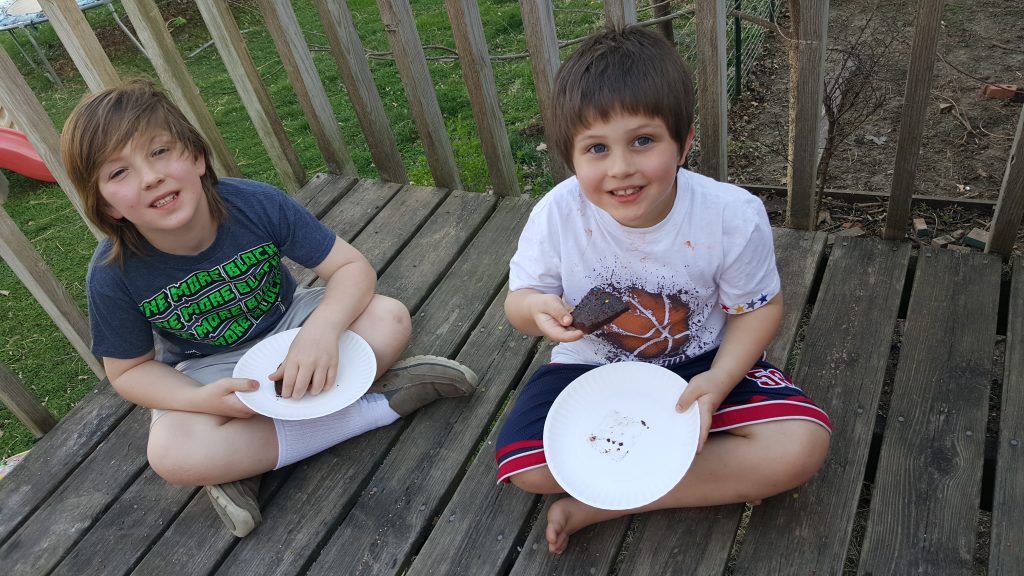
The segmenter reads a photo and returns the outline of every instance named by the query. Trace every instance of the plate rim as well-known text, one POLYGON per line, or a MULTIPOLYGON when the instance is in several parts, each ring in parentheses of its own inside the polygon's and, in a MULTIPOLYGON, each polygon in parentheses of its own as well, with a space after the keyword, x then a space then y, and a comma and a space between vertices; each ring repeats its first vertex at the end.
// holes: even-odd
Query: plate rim
POLYGON ((609 506, 607 502, 602 502, 594 499, 592 494, 580 491, 579 486, 569 482, 570 486, 566 486, 567 475, 559 473, 558 455, 560 448, 556 448, 554 453, 556 457, 552 458, 551 448, 558 444, 554 442, 548 443, 549 431, 554 425, 552 415, 556 412, 556 408, 562 398, 571 398, 572 394, 566 394, 574 387, 586 386, 588 381, 594 378, 593 374, 603 371, 630 369, 641 366, 644 371, 651 368, 660 373, 659 377, 668 377, 681 383, 680 395, 688 385, 688 381, 667 368, 647 362, 627 361, 601 365, 581 375, 562 390, 549 409, 543 430, 544 446, 547 466, 555 480, 567 494, 588 505, 607 510, 622 510, 638 508, 657 500, 669 492, 682 478, 692 465, 700 435, 700 416, 699 409, 695 403, 678 415, 683 416, 690 414, 686 420, 694 422, 690 426, 695 430, 690 442, 691 446, 680 445, 683 451, 681 461, 686 460, 679 477, 662 492, 649 499, 635 499, 623 505, 609 506))

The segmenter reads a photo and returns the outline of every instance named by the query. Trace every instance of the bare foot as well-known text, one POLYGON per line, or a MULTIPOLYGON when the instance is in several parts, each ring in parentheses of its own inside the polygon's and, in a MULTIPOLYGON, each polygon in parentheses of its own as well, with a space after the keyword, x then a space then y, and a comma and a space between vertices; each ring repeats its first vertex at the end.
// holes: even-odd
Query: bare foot
POLYGON ((627 511, 611 511, 594 508, 571 497, 565 497, 553 503, 548 510, 547 519, 546 537, 549 545, 549 552, 556 554, 562 554, 567 547, 570 536, 583 528, 596 523, 616 518, 628 513, 627 511))

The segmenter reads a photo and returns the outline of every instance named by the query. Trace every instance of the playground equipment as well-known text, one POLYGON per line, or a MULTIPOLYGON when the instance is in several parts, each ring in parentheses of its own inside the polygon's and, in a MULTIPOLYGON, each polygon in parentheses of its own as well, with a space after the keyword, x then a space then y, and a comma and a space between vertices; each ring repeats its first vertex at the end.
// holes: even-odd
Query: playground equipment
POLYGON ((0 168, 9 169, 32 179, 48 182, 56 182, 49 169, 42 160, 24 134, 14 129, 0 127, 0 168))

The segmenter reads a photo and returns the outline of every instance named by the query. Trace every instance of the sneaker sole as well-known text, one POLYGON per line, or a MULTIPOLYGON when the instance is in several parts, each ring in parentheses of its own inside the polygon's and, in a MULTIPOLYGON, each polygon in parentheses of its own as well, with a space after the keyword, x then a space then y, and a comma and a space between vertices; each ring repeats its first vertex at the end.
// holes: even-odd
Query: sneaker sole
POLYGON ((215 502, 214 509, 218 515, 233 534, 238 537, 244 537, 255 529, 257 521, 249 510, 236 505, 224 492, 219 485, 205 487, 208 493, 215 502))

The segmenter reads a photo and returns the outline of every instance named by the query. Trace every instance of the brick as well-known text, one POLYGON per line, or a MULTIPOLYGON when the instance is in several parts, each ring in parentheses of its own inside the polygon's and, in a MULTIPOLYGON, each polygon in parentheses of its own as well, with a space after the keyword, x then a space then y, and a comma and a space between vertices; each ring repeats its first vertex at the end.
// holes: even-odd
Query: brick
POLYGON ((988 232, 980 228, 975 228, 963 238, 963 245, 984 250, 988 241, 988 232))
POLYGON ((1009 100, 1013 102, 1024 102, 1024 89, 1019 86, 1010 84, 988 84, 982 88, 982 94, 989 98, 1005 100, 1009 100))
POLYGON ((952 236, 948 235, 943 235, 933 239, 931 243, 933 247, 942 248, 955 242, 955 240, 952 236))
POLYGON ((945 247, 948 249, 956 252, 967 253, 974 252, 970 247, 954 244, 950 244, 945 247))
POLYGON ((928 228, 927 224, 923 218, 916 218, 912 220, 914 230, 916 238, 930 238, 932 235, 932 231, 928 228))

